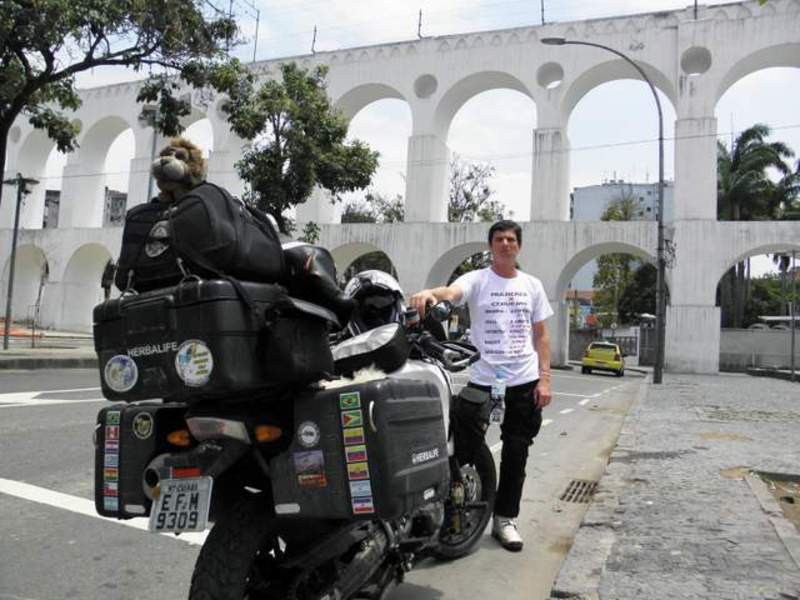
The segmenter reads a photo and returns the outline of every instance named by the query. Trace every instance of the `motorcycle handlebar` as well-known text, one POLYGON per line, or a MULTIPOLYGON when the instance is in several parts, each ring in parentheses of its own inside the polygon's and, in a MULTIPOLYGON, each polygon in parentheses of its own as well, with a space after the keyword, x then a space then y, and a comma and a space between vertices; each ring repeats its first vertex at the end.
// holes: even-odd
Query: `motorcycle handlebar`
POLYGON ((440 361, 448 371, 457 372, 466 368, 480 358, 480 354, 475 350, 470 350, 465 347, 437 341, 431 334, 426 332, 420 337, 420 343, 423 349, 430 355, 440 361), (453 358, 460 356, 464 358, 453 358))

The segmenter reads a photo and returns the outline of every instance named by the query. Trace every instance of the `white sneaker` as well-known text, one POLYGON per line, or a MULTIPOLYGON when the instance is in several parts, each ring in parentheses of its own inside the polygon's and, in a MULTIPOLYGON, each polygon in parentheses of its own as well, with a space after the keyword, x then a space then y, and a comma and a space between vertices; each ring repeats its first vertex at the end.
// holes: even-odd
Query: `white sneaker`
POLYGON ((523 541, 519 533, 515 519, 495 515, 493 519, 492 536, 496 538, 505 549, 516 552, 522 550, 523 541))

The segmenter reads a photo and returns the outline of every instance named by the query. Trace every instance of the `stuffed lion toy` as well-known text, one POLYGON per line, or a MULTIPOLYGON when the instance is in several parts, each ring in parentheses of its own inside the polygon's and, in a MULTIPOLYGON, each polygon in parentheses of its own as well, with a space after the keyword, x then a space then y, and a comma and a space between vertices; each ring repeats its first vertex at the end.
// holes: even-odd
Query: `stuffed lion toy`
POLYGON ((200 149, 187 139, 179 137, 171 140, 168 146, 161 150, 151 167, 151 171, 159 188, 158 202, 169 203, 174 202, 187 192, 203 183, 206 177, 207 165, 200 149))

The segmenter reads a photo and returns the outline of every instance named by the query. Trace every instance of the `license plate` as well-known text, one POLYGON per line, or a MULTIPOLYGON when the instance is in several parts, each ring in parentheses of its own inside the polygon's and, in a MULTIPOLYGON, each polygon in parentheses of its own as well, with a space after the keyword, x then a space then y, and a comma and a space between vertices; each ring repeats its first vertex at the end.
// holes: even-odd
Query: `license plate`
POLYGON ((149 530, 156 533, 173 532, 203 531, 207 528, 213 481, 212 477, 201 477, 197 478, 165 479, 160 482, 160 493, 158 500, 154 502, 150 515, 149 530))

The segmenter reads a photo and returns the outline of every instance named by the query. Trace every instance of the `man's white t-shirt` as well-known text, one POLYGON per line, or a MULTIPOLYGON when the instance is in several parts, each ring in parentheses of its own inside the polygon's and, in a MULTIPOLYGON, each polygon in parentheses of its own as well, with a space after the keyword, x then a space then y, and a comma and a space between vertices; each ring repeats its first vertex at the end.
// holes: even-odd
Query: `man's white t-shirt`
POLYGON ((480 352, 482 358, 471 367, 470 381, 482 385, 492 385, 498 372, 504 379, 507 386, 513 386, 531 382, 539 378, 538 357, 533 341, 533 324, 543 321, 553 314, 545 292, 540 280, 528 274, 518 271, 515 277, 505 278, 497 275, 490 267, 465 273, 451 284, 463 292, 460 304, 467 303, 470 313, 470 338, 480 352))

